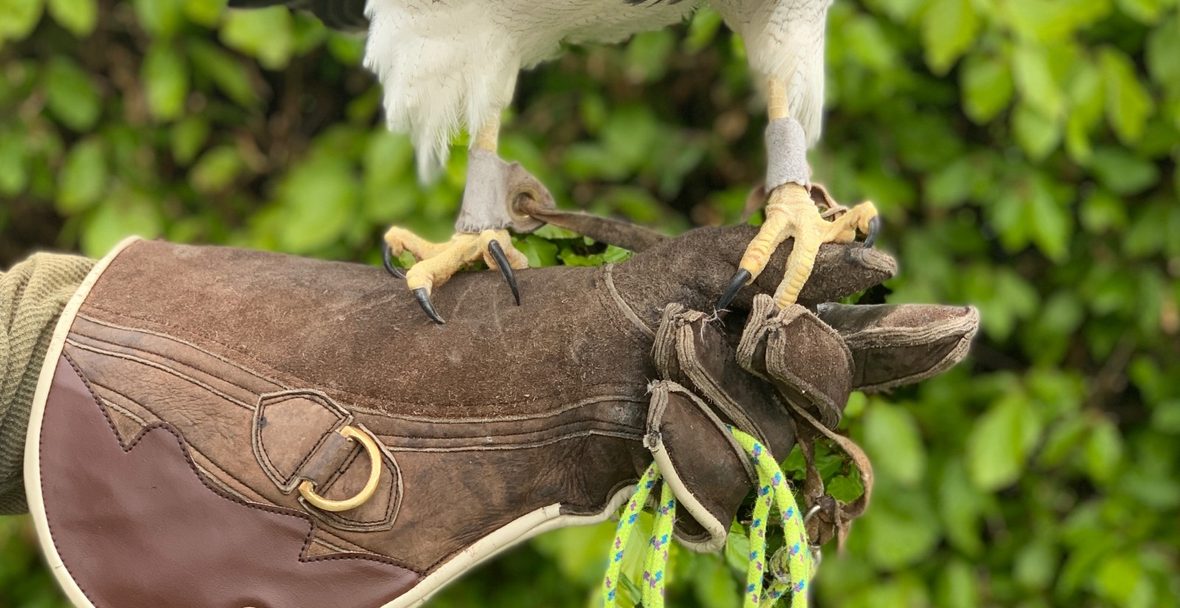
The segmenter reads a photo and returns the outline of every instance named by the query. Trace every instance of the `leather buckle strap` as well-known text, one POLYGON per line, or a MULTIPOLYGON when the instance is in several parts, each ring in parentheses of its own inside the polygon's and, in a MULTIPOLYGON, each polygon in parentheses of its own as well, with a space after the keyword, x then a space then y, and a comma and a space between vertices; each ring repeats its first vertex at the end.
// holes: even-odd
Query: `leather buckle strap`
POLYGON ((331 500, 323 497, 315 492, 315 483, 309 480, 302 481, 298 487, 298 491, 310 504, 324 511, 341 512, 355 509, 369 500, 376 492, 380 479, 382 468, 382 461, 381 454, 374 439, 369 435, 356 427, 349 425, 338 430, 339 434, 346 438, 357 441, 365 448, 370 460, 370 475, 364 487, 355 495, 350 498, 342 500, 331 500))

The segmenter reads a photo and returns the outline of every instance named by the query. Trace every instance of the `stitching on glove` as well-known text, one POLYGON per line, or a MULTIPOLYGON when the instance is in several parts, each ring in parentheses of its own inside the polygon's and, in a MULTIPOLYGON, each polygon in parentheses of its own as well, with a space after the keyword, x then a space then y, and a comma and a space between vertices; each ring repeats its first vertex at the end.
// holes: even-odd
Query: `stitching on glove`
POLYGON ((645 335, 651 338, 655 336, 655 332, 642 320, 630 305, 623 299, 614 282, 613 275, 614 264, 607 264, 603 266, 603 276, 604 282, 613 301, 631 323, 645 335))

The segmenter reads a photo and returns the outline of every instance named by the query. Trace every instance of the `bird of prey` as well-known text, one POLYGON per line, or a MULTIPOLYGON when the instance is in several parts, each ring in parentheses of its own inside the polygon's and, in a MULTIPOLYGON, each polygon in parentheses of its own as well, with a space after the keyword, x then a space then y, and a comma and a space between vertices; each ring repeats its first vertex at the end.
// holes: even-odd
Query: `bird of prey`
MULTIPOLYGON (((514 222, 507 197, 509 167, 497 154, 501 112, 510 104, 518 73, 559 54, 562 44, 619 42, 639 32, 657 29, 682 21, 703 3, 699 0, 230 0, 230 6, 247 8, 281 4, 313 13, 331 27, 368 31, 364 63, 382 82, 385 116, 390 129, 409 134, 415 148, 420 178, 427 179, 439 172, 448 157, 451 140, 463 128, 472 134, 466 186, 454 236, 445 244, 430 243, 397 226, 385 234, 387 256, 408 251, 418 260, 406 273, 406 281, 427 314, 438 323, 444 322, 430 301, 430 294, 464 265, 481 258, 503 271, 520 303, 512 270, 527 267, 527 258, 513 247, 507 230, 514 222)), ((871 245, 880 224, 871 202, 858 205, 832 221, 824 218, 811 197, 806 152, 820 136, 824 85, 824 41, 829 0, 707 0, 745 40, 750 66, 766 95, 769 117, 766 139, 768 161, 766 221, 743 255, 738 271, 717 304, 723 309, 739 289, 761 274, 775 249, 789 237, 795 243, 775 299, 783 306, 793 303, 809 275, 821 242, 854 240, 858 232, 867 235, 866 245, 871 245)))

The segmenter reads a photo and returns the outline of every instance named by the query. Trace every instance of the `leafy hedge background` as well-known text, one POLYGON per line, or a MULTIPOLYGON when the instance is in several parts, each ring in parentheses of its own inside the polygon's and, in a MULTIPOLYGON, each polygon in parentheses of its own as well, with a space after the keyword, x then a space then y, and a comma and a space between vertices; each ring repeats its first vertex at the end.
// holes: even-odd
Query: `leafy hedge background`
MULTIPOLYGON (((883 242, 903 262, 890 301, 971 302, 983 311, 984 327, 969 363, 918 388, 872 399, 854 394, 844 425, 876 462, 880 490, 842 558, 829 549, 817 590, 823 606, 1180 606, 1180 146, 1180 11, 1175 0, 838 0, 831 12, 828 49, 829 107, 825 139, 812 158, 816 174, 842 200, 874 199, 887 221, 883 242)), ((220 243, 376 263, 379 232, 394 221, 441 239, 449 234, 462 186, 464 153, 457 153, 441 183, 423 188, 415 182, 407 140, 384 132, 374 80, 358 67, 364 43, 281 9, 227 14, 222 0, 0 0, 0 266, 43 247, 99 254, 130 232, 187 242, 220 243)), ((619 47, 573 49, 560 60, 523 75, 501 149, 543 178, 563 206, 613 214, 670 231, 738 220, 743 200, 764 168, 762 105, 754 98, 741 44, 708 9, 681 27, 642 35, 619 47)), ((472 574, 434 601, 435 606, 594 606, 610 526, 549 533, 472 574)), ((28 518, 0 519, 0 606, 64 606, 36 554, 28 518)), ((672 577, 673 606, 737 607, 737 582, 725 560, 679 553, 672 577)), ((600 262, 604 253, 558 231, 519 240, 535 264, 600 262)))

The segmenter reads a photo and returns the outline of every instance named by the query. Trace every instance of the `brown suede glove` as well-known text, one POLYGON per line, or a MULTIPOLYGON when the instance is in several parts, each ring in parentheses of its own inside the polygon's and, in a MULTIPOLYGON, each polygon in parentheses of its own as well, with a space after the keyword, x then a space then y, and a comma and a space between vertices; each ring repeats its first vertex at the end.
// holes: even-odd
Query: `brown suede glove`
MULTIPOLYGON (((434 296, 450 322, 438 327, 422 316, 412 296, 378 269, 241 250, 134 241, 101 261, 63 315, 33 409, 27 474, 30 505, 53 570, 74 603, 95 606, 358 607, 414 605, 482 560, 544 530, 605 520, 628 496, 639 475, 655 457, 683 506, 676 536, 692 548, 718 549, 752 479, 748 463, 724 427, 730 423, 762 439, 779 459, 794 445, 796 409, 811 413, 825 425, 837 419, 850 390, 915 381, 958 361, 975 329, 975 312, 963 307, 818 307, 879 283, 896 270, 891 257, 856 246, 824 246, 798 307, 772 314, 753 296, 771 290, 779 278, 770 270, 740 297, 723 321, 710 311, 753 228, 701 229, 651 246, 624 264, 599 268, 543 268, 518 274, 525 303, 518 308, 493 272, 460 275, 434 296)), ((785 247, 770 267, 782 268, 785 247)))

